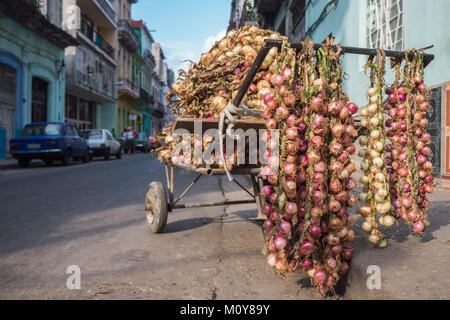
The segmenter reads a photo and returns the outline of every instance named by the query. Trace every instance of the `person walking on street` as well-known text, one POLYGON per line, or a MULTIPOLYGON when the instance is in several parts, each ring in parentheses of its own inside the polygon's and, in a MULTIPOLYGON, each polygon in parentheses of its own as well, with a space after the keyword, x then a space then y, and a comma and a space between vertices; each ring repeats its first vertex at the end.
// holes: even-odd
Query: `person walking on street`
POLYGON ((124 132, 122 137, 125 141, 125 142, 128 152, 133 153, 135 153, 135 141, 134 135, 131 129, 131 127, 128 127, 126 131, 124 132))
POLYGON ((115 140, 116 139, 117 139, 116 133, 114 128, 112 128, 111 131, 111 133, 115 140))

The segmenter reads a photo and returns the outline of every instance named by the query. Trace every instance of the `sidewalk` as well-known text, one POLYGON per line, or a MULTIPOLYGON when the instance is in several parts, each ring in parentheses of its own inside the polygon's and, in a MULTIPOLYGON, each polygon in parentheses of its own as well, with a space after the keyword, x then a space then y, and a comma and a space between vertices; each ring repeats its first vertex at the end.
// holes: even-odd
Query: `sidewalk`
POLYGON ((12 169, 13 168, 18 168, 17 160, 10 158, 12 159, 0 159, 0 170, 12 169))

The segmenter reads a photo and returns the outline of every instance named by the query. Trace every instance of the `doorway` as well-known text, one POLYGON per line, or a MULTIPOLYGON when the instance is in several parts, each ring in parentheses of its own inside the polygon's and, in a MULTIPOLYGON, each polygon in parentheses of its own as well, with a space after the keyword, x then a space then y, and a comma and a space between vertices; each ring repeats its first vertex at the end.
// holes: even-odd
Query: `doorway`
POLYGON ((33 77, 32 80, 32 122, 47 122, 47 113, 48 91, 48 83, 42 79, 37 77, 33 77))
POLYGON ((7 64, 0 63, 0 127, 6 128, 6 138, 7 152, 9 152, 9 140, 14 138, 16 129, 16 80, 17 78, 16 69, 11 66, 7 64))

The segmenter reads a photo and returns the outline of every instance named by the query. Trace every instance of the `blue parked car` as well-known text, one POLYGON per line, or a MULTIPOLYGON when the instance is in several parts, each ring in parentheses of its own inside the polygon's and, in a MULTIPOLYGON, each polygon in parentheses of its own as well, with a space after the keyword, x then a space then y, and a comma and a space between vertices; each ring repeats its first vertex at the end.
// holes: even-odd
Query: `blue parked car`
POLYGON ((30 161, 34 159, 42 159, 47 165, 51 166, 54 160, 60 160, 63 165, 67 165, 71 159, 76 160, 82 160, 85 164, 90 160, 88 147, 86 142, 81 136, 77 128, 72 123, 52 122, 45 122, 41 123, 32 123, 25 126, 22 132, 21 137, 10 140, 10 153, 17 160, 20 167, 27 167, 30 161))

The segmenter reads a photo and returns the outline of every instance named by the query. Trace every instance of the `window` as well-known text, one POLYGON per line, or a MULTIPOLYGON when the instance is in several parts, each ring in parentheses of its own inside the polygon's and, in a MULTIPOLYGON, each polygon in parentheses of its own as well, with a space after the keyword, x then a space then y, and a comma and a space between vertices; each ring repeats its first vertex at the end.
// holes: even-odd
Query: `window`
POLYGON ((367 0, 367 19, 368 23, 367 32, 367 43, 370 48, 380 48, 388 50, 396 50, 400 51, 403 50, 404 44, 403 36, 404 32, 403 27, 403 0, 367 0))
POLYGON ((62 131, 62 129, 61 125, 57 124, 41 124, 39 125, 28 125, 24 128, 22 133, 22 137, 43 136, 60 136, 62 131))

